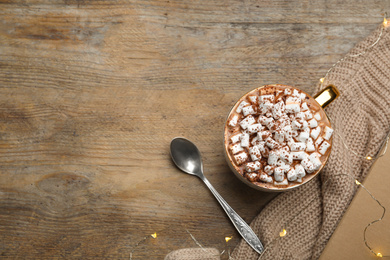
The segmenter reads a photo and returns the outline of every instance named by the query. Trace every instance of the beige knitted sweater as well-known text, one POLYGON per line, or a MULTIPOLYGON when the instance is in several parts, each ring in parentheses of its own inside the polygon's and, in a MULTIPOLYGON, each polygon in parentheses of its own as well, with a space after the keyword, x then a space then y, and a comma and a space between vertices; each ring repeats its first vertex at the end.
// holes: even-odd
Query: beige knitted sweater
MULTIPOLYGON (((318 259, 356 192, 357 188, 352 178, 339 174, 343 173, 354 177, 360 181, 364 180, 375 160, 365 160, 366 156, 376 157, 390 130, 390 27, 384 29, 381 24, 372 34, 359 44, 339 63, 334 67, 325 80, 323 86, 330 84, 337 86, 341 94, 339 98, 325 109, 335 131, 331 156, 318 178, 294 190, 280 194, 264 208, 260 214, 252 221, 251 227, 265 245, 266 250, 260 259, 318 259), (283 228, 287 229, 289 234, 281 239, 276 239, 283 228), (372 47, 378 37, 382 31, 382 35, 380 41, 372 47)), ((220 259, 211 248, 208 254, 203 250, 187 249, 170 253, 165 259, 220 259)), ((232 259, 258 259, 259 255, 242 240, 232 253, 232 259)))

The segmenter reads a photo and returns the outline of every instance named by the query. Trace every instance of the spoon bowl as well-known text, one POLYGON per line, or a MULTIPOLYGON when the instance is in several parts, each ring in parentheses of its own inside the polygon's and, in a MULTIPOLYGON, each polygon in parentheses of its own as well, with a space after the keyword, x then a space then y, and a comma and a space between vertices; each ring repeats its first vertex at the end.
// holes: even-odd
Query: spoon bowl
POLYGON ((171 142, 170 147, 170 151, 171 157, 176 166, 181 170, 186 173, 197 176, 203 181, 213 194, 220 204, 237 230, 244 239, 256 252, 260 254, 264 251, 264 247, 259 239, 253 231, 248 225, 228 204, 215 189, 211 184, 206 178, 203 173, 203 166, 200 153, 197 147, 190 141, 184 138, 174 138, 171 142))
POLYGON ((172 159, 177 167, 188 174, 195 175, 201 174, 203 171, 203 166, 200 152, 196 146, 188 140, 183 138, 176 138, 172 140, 170 146, 170 150, 172 159))

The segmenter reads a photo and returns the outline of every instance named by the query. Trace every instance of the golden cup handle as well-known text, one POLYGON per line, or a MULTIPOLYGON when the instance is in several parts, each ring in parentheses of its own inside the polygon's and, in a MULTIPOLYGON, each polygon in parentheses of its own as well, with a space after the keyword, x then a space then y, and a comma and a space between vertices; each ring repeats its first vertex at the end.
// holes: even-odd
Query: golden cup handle
POLYGON ((327 106, 337 98, 340 94, 340 93, 337 88, 333 85, 329 85, 314 96, 314 98, 319 104, 322 108, 325 108, 327 106))

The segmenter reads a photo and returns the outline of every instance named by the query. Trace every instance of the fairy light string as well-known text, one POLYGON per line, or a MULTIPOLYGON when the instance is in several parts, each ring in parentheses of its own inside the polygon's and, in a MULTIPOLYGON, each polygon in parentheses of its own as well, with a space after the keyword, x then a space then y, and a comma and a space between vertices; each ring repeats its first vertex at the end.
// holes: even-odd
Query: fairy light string
MULTIPOLYGON (((357 187, 361 187, 382 209, 382 214, 379 218, 372 221, 365 226, 363 233, 363 238, 365 245, 373 255, 379 258, 390 258, 390 255, 384 255, 380 252, 375 252, 369 243, 366 237, 366 233, 369 227, 376 223, 382 221, 385 216, 386 209, 374 195, 360 182, 352 175, 344 173, 339 173, 341 174, 332 175, 324 182, 323 187, 327 186, 329 181, 340 176, 347 176, 352 180, 357 187)), ((387 19, 387 14, 385 12, 380 32, 376 40, 363 51, 356 54, 350 54, 339 60, 335 63, 332 66, 326 73, 324 77, 319 80, 321 89, 330 72, 340 63, 349 58, 357 57, 365 55, 368 51, 378 44, 381 39, 383 34, 383 30, 390 26, 390 23, 387 19)), ((295 215, 282 225, 282 227, 278 232, 280 233, 266 245, 263 252, 259 256, 257 260, 261 260, 265 252, 267 252, 269 247, 277 241, 288 237, 288 227, 295 219, 297 217, 313 203, 314 198, 309 201, 305 207, 298 211, 295 215)), ((362 158, 368 161, 375 161, 381 157, 386 153, 390 137, 390 131, 386 137, 376 156, 367 155, 362 158)), ((157 232, 147 236, 140 240, 133 248, 130 253, 130 260, 132 260, 132 256, 137 247, 149 238, 157 239, 157 232)), ((340 133, 335 129, 335 133, 341 140, 345 149, 356 156, 360 157, 358 153, 348 147, 340 133)), ((196 245, 204 251, 208 252, 196 239, 186 228, 187 232, 196 245)), ((226 245, 233 237, 231 236, 225 236, 226 245)), ((227 250, 228 258, 230 260, 234 260, 230 254, 230 249, 227 250)), ((220 254, 220 256, 226 252, 225 248, 220 254)))
POLYGON ((338 64, 342 62, 348 58, 353 58, 361 56, 365 54, 376 45, 380 40, 383 34, 383 30, 390 26, 390 24, 387 20, 387 11, 384 15, 384 20, 383 20, 380 32, 376 40, 369 46, 363 51, 357 54, 350 54, 342 58, 332 65, 330 69, 328 70, 323 78, 320 78, 320 86, 323 87, 323 85, 328 76, 328 75, 338 64))
MULTIPOLYGON (((353 179, 356 185, 362 187, 370 196, 383 210, 381 217, 367 224, 363 232, 363 239, 366 246, 372 254, 377 257, 384 258, 390 257, 390 255, 384 255, 380 252, 375 252, 369 244, 366 237, 366 232, 369 227, 374 224, 380 221, 385 217, 386 209, 374 195, 361 183, 352 176, 348 174, 343 173, 332 176, 325 181, 324 186, 326 186, 331 179, 340 176, 344 175, 349 177, 353 179)), ((376 40, 363 51, 359 53, 355 54, 351 54, 337 61, 326 73, 324 77, 319 80, 321 88, 323 88, 323 85, 329 74, 337 65, 345 60, 344 59, 357 57, 365 55, 368 51, 378 44, 381 39, 383 34, 383 30, 390 26, 390 24, 387 19, 387 13, 385 13, 383 21, 380 32, 376 40)), ((285 237, 287 233, 286 228, 288 227, 288 223, 290 223, 302 212, 309 207, 313 200, 312 200, 291 219, 288 222, 284 224, 278 236, 269 242, 262 254, 259 256, 258 260, 260 260, 266 251, 269 246, 274 243, 277 239, 281 239, 285 237)), ((369 161, 376 160, 381 157, 386 153, 388 144, 389 143, 390 131, 385 140, 386 140, 380 148, 377 156, 368 155, 363 158, 361 158, 369 161), (382 149, 384 151, 381 153, 382 149)), ((360 157, 358 153, 348 147, 340 133, 335 129, 334 133, 339 137, 343 144, 345 149, 355 155, 355 156, 360 157)))
POLYGON ((153 237, 151 238, 155 239, 157 238, 157 234, 156 232, 152 234, 151 234, 147 236, 146 236, 136 243, 136 244, 133 248, 130 253, 129 259, 132 260, 132 257, 134 252, 139 245, 145 242, 148 238, 153 237))
POLYGON ((320 78, 320 85, 322 89, 324 83, 327 78, 329 73, 340 63, 347 59, 352 57, 352 58, 361 56, 365 54, 376 45, 380 40, 383 34, 383 30, 390 26, 390 22, 388 22, 387 17, 387 11, 384 15, 384 17, 381 28, 380 32, 376 40, 369 46, 363 51, 357 54, 350 54, 342 58, 332 65, 330 69, 328 70, 323 78, 320 78))
MULTIPOLYGON (((349 177, 353 179, 356 185, 362 187, 371 197, 383 210, 381 217, 367 224, 363 232, 363 239, 366 246, 370 251, 374 255, 381 258, 390 257, 390 255, 384 255, 380 252, 375 252, 369 244, 366 237, 366 232, 369 227, 374 224, 380 221, 385 217, 386 209, 372 193, 361 183, 352 176, 348 174, 343 173, 332 176, 325 181, 324 186, 326 186, 331 179, 340 176, 344 175, 349 177)), ((324 77, 320 79, 320 86, 322 87, 329 74, 338 64, 342 62, 346 59, 352 57, 357 57, 362 56, 375 46, 376 46, 381 39, 383 34, 383 30, 390 26, 390 24, 387 20, 387 13, 385 13, 383 21, 380 32, 376 40, 363 51, 357 54, 351 54, 341 59, 334 64, 326 73, 324 77)), ((262 254, 259 256, 258 260, 260 260, 270 245, 277 241, 276 240, 284 238, 287 234, 286 228, 287 228, 289 223, 290 223, 301 213, 309 207, 313 200, 312 200, 291 219, 286 223, 283 226, 278 236, 269 242, 262 254)), ((363 158, 369 161, 376 160, 381 157, 386 153, 389 140, 390 132, 385 139, 385 141, 382 146, 379 150, 380 155, 372 157, 373 156, 368 155, 363 158), (382 149, 384 151, 381 153, 382 149)), ((356 156, 360 157, 358 153, 348 147, 340 133, 335 128, 335 132, 343 143, 345 149, 350 152, 356 156)))

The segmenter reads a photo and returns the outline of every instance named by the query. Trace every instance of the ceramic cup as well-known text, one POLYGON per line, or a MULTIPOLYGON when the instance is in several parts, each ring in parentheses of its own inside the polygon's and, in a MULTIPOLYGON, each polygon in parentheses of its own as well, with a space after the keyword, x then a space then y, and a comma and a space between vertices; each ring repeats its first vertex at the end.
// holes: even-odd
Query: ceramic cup
MULTIPOLYGON (((318 114, 317 116, 322 118, 318 122, 319 125, 331 127, 331 123, 323 108, 327 106, 339 96, 339 92, 335 86, 330 85, 315 95, 313 97, 301 90, 295 87, 277 84, 262 86, 248 92, 239 99, 232 108, 225 122, 224 131, 224 152, 226 160, 230 168, 237 177, 246 184, 255 189, 270 192, 282 192, 296 188, 308 182, 317 176, 328 160, 332 147, 332 137, 328 141, 331 145, 324 155, 321 156, 321 167, 317 170, 303 177, 300 182, 288 182, 288 185, 275 185, 274 179, 272 182, 254 181, 250 181, 245 175, 244 171, 245 163, 237 165, 234 155, 230 147, 232 145, 231 136, 238 132, 243 131, 238 122, 236 126, 232 127, 229 123, 233 116, 237 114, 237 109, 243 100, 247 101, 250 105, 254 96, 257 96, 258 103, 252 103, 254 107, 259 105, 261 103, 259 96, 267 95, 274 90, 271 89, 282 91, 286 89, 293 92, 295 90, 303 94, 305 98, 302 103, 305 101, 313 112, 318 114)), ((246 117, 241 115, 240 115, 239 121, 246 117)), ((265 172, 259 173, 261 169, 254 173, 263 174, 265 172)), ((251 139, 257 135, 251 134, 251 139)), ((256 119, 259 115, 253 114, 256 119)), ((294 160, 295 164, 300 162, 294 160)), ((248 151, 248 147, 243 149, 248 151)), ((269 176, 273 178, 272 175, 269 176)))

